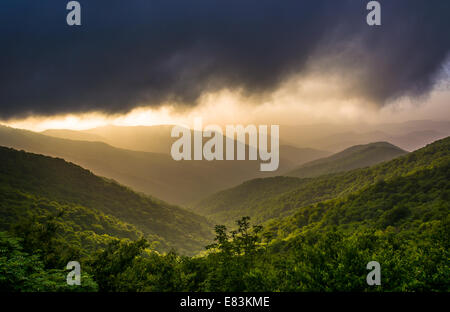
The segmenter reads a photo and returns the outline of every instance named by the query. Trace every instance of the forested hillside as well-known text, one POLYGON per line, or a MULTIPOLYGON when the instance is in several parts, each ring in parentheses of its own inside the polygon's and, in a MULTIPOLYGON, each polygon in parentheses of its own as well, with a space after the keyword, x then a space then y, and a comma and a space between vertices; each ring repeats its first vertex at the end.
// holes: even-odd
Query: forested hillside
POLYGON ((142 235, 155 242, 155 248, 161 250, 175 248, 184 253, 199 252, 211 236, 211 224, 204 218, 190 212, 148 196, 139 194, 113 181, 96 176, 89 171, 63 160, 0 147, 0 216, 1 230, 7 230, 9 225, 13 224, 21 218, 35 218, 40 219, 53 218, 69 231, 63 231, 60 235, 71 234, 71 239, 100 240, 105 235, 135 239, 142 235))
POLYGON ((290 238, 312 231, 328 231, 333 228, 342 230, 346 232, 357 232, 367 228, 378 230, 387 230, 400 232, 413 230, 419 233, 428 228, 423 224, 427 223, 431 226, 438 223, 450 221, 450 160, 445 163, 439 163, 434 167, 415 171, 408 175, 395 177, 386 181, 382 180, 359 191, 346 196, 303 207, 296 211, 294 215, 281 219, 272 219, 265 224, 266 234, 279 240, 290 238))
POLYGON ((220 192, 201 201, 191 208, 195 211, 207 216, 220 223, 231 224, 236 219, 243 215, 251 216, 256 222, 262 222, 272 218, 289 215, 293 213, 299 208, 322 201, 350 194, 382 180, 389 180, 401 176, 405 176, 420 170, 433 168, 449 161, 450 157, 450 137, 438 141, 412 153, 399 157, 387 162, 367 168, 356 169, 351 171, 304 179, 288 177, 280 177, 265 179, 259 179, 248 181, 234 188, 220 192))
POLYGON ((257 185, 266 195, 265 200, 296 198, 297 207, 291 216, 273 219, 252 227, 250 217, 239 217, 231 232, 225 225, 216 225, 214 243, 206 246, 207 251, 193 257, 182 256, 176 252, 156 253, 154 240, 180 227, 186 232, 173 244, 188 245, 200 231, 189 226, 204 227, 201 218, 140 195, 64 161, 1 148, 1 228, 8 232, 0 232, 0 290, 17 291, 292 291, 450 291, 450 137, 415 152, 383 164, 342 174, 312 179, 282 178, 262 179, 248 182, 243 185, 257 185), (67 261, 78 259, 83 267, 82 286, 67 286, 64 269, 67 261), (381 286, 371 286, 366 283, 367 265, 371 261, 378 261, 381 267, 381 286), (156 224, 162 226, 145 236, 145 228, 156 224), (271 197, 277 191, 292 197, 271 197), (315 192, 328 189, 333 191, 328 195, 315 192), (165 222, 157 222, 160 214, 164 215, 165 222))

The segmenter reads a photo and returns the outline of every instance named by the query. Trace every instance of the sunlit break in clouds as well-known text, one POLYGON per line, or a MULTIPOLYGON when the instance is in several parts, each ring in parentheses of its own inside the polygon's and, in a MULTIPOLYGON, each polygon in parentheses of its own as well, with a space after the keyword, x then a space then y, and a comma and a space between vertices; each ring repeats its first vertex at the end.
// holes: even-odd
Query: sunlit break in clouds
POLYGON ((83 24, 79 28, 64 25, 65 7, 55 0, 42 1, 2 1, 0 15, 7 27, 2 33, 2 51, 0 58, 0 119, 7 124, 31 129, 58 128, 82 129, 106 124, 147 125, 189 121, 193 115, 200 115, 215 122, 224 122, 273 117, 273 122, 300 122, 351 121, 357 119, 378 120, 377 112, 408 98, 422 99, 425 105, 435 105, 432 94, 444 68, 450 47, 448 36, 450 26, 449 1, 435 1, 432 6, 423 0, 383 1, 383 24, 373 28, 366 24, 366 1, 294 1, 284 2, 264 0, 197 1, 165 0, 146 1, 138 0, 127 3, 126 15, 121 1, 110 1, 106 15, 103 3, 92 1, 83 2, 83 24))

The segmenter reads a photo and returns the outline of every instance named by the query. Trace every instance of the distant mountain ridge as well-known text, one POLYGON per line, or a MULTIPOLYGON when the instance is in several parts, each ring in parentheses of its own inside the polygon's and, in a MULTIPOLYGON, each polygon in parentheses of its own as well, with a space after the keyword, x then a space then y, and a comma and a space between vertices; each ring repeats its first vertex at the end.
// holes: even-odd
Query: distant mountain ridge
POLYGON ((325 149, 329 151, 337 152, 352 146, 357 145, 380 141, 387 141, 407 151, 413 151, 435 141, 446 137, 450 135, 450 121, 413 120, 408 122, 373 124, 360 123, 348 124, 317 124, 311 125, 281 126, 282 140, 287 144, 295 146, 306 146, 318 149, 325 149))
POLYGON ((171 135, 171 130, 174 125, 160 125, 156 126, 106 126, 84 130, 75 131, 63 129, 42 131, 43 134, 61 138, 87 140, 91 141, 94 140, 106 143, 115 147, 135 151, 139 151, 156 153, 169 154, 170 152, 172 140, 171 135))
POLYGON ((236 187, 224 190, 201 200, 191 207, 193 211, 211 218, 216 222, 231 225, 239 216, 248 215, 258 222, 263 222, 273 218, 288 216, 294 213, 300 208, 316 203, 348 195, 361 190, 379 181, 388 180, 411 174, 417 171, 442 166, 450 161, 450 136, 416 151, 370 167, 357 169, 349 171, 311 178, 280 177, 249 180, 236 187))
MULTIPOLYGON (((358 123, 345 125, 333 124, 297 125, 296 126, 280 125, 280 145, 302 148, 312 148, 316 150, 322 150, 336 152, 355 145, 367 144, 371 142, 386 141, 408 151, 413 151, 439 139, 445 138, 450 135, 450 121, 414 120, 409 122, 373 124, 358 123)), ((116 147, 138 151, 165 153, 170 153, 170 132, 173 125, 158 125, 154 126, 107 126, 78 131, 68 130, 47 130, 41 133, 62 138, 92 141, 101 141, 116 147)), ((320 157, 328 156, 324 154, 320 157)))
POLYGON ((89 133, 84 131, 80 131, 64 129, 50 129, 41 132, 39 133, 49 136, 57 138, 73 140, 85 141, 94 142, 104 142, 105 140, 104 138, 98 135, 89 133))
MULTIPOLYGON (((108 126, 79 131, 68 130, 64 129, 54 129, 46 130, 41 133, 49 136, 66 139, 96 142, 103 142, 115 147, 135 151, 139 151, 166 154, 170 154, 171 145, 174 140, 171 136, 171 132, 173 125, 160 125, 156 126, 108 126)), ((296 147, 285 144, 280 140, 280 157, 283 162, 285 167, 294 166, 316 159, 330 155, 331 153, 327 151, 309 148, 296 147)))
MULTIPOLYGON (((260 172, 260 160, 254 161, 247 160, 239 161, 175 161, 169 154, 134 151, 118 148, 102 142, 83 141, 57 138, 29 131, 0 126, 0 145, 35 153, 63 158, 90 170, 99 175, 113 179, 136 190, 156 197, 175 204, 187 204, 219 190, 236 185, 248 179, 276 175, 278 172, 260 172)), ((292 148, 287 153, 289 157, 283 158, 284 147, 280 147, 281 155, 279 172, 287 170, 302 162, 302 159, 292 164, 291 160, 303 154, 304 162, 327 155, 327 153, 310 149, 302 149, 292 148)))
POLYGON ((406 154, 407 152, 394 145, 387 142, 377 142, 368 144, 354 146, 325 158, 318 159, 304 164, 298 168, 285 174, 285 175, 303 178, 308 178, 328 174, 342 172, 370 166, 381 162, 390 160, 399 156, 406 154))

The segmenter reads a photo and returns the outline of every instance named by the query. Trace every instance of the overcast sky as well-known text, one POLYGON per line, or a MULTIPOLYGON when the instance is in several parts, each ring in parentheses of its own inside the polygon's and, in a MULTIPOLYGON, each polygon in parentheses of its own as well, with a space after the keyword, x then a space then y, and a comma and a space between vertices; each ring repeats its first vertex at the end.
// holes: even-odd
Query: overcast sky
POLYGON ((102 1, 82 0, 82 27, 66 26, 66 0, 1 0, 0 5, 1 35, 0 64, 0 119, 73 113, 102 112, 106 114, 123 114, 139 106, 159 107, 170 102, 182 108, 199 105, 206 94, 238 90, 240 99, 251 99, 252 105, 273 103, 274 95, 281 99, 288 93, 297 98, 334 105, 330 98, 356 102, 372 107, 383 108, 399 99, 427 97, 443 73, 443 66, 448 59, 450 47, 450 0, 408 0, 382 1, 382 26, 370 28, 366 23, 366 1, 358 0, 271 1, 265 0, 116 0, 102 1))

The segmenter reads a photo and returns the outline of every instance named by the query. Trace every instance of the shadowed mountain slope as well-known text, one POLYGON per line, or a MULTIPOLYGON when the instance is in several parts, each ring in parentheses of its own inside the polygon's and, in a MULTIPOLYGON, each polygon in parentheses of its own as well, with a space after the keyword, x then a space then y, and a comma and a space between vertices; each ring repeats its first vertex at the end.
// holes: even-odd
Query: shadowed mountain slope
POLYGON ((8 148, 0 147, 0 202, 1 226, 3 230, 18 221, 20 217, 63 216, 64 227, 72 228, 74 232, 82 231, 84 235, 92 234, 93 236, 112 235, 134 239, 141 235, 148 237, 151 241, 158 241, 160 250, 166 251, 170 248, 175 248, 184 253, 192 253, 200 251, 210 238, 212 225, 204 218, 193 213, 151 197, 139 194, 115 182, 95 175, 89 171, 78 166, 60 159, 18 151, 8 148))
POLYGON ((370 167, 357 169, 346 172, 338 173, 311 178, 279 177, 250 180, 236 187, 219 192, 200 201, 191 207, 196 212, 209 217, 220 223, 225 223, 229 225, 240 216, 248 215, 258 222, 263 222, 269 219, 290 215, 294 213, 300 208, 315 203, 347 195, 363 189, 375 183, 409 175, 419 170, 431 169, 444 164, 450 162, 450 137, 437 141, 419 150, 380 164, 370 167))

